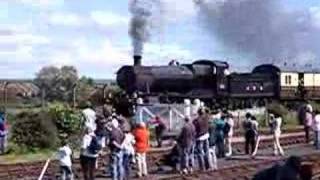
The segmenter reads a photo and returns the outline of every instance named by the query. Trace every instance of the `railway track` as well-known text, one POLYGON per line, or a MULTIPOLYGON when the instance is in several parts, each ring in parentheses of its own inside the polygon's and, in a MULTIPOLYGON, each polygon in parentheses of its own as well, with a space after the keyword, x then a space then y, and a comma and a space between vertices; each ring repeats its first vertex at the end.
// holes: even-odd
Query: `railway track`
MULTIPOLYGON (((45 162, 41 161, 36 162, 28 163, 22 163, 10 165, 0 165, 0 180, 23 179, 37 179, 45 162)), ((278 159, 261 159, 263 160, 255 159, 256 160, 251 159, 243 163, 243 160, 231 160, 234 162, 231 164, 235 164, 239 167, 243 167, 245 172, 253 172, 261 167, 261 168, 265 167, 270 163, 280 160, 278 159)), ((300 132, 301 133, 293 133, 283 134, 283 137, 281 139, 281 144, 286 147, 290 147, 303 144, 304 142, 304 134, 300 132)), ((156 169, 155 164, 160 161, 162 157, 170 152, 171 148, 169 146, 168 148, 158 149, 151 151, 148 155, 148 162, 150 169, 156 169)), ((55 179, 58 171, 58 164, 56 161, 52 161, 49 166, 47 171, 45 174, 44 179, 55 179)), ((272 138, 268 137, 262 138, 259 150, 269 149, 273 147, 272 138)), ((232 174, 240 174, 236 170, 237 168, 232 169, 232 166, 226 166, 220 168, 222 169, 214 173, 232 174)), ((239 138, 234 144, 234 149, 236 154, 243 153, 244 144, 239 138)), ((107 157, 103 157, 103 161, 99 161, 99 169, 97 174, 99 175, 103 174, 104 168, 108 162, 107 157)), ((77 158, 74 163, 74 170, 78 177, 81 177, 79 160, 77 158)), ((150 175, 150 179, 162 179, 156 174, 154 175, 150 175)), ((179 179, 181 176, 173 176, 169 178, 175 178, 179 179)), ((195 177, 191 176, 194 178, 198 175, 194 175, 195 177)), ((211 176, 211 173, 208 174, 211 176)), ((203 173, 200 174, 204 175, 203 173)))
MULTIPOLYGON (((215 179, 220 180, 250 180, 258 172, 274 165, 280 162, 284 162, 286 158, 280 158, 278 159, 271 159, 262 161, 250 162, 244 163, 240 165, 236 165, 231 167, 219 169, 218 171, 208 172, 195 173, 187 176, 179 175, 173 175, 169 177, 159 178, 159 180, 192 180, 196 179, 207 180, 215 179)), ((310 166, 312 170, 312 180, 320 180, 320 153, 316 153, 312 154, 301 156, 303 160, 303 167, 308 168, 304 170, 309 171, 310 166)))

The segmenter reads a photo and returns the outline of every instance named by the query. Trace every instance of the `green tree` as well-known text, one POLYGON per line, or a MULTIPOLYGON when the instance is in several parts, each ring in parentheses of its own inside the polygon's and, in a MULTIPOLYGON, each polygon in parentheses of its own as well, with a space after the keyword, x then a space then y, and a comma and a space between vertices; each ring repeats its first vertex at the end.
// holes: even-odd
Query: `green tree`
POLYGON ((90 99, 92 95, 95 91, 94 83, 93 79, 83 76, 78 80, 76 90, 76 99, 79 106, 80 104, 80 106, 89 100, 91 100, 90 99))
POLYGON ((51 101, 55 100, 62 101, 66 101, 71 102, 73 98, 73 89, 75 85, 78 80, 78 73, 75 67, 71 66, 64 66, 60 68, 58 68, 54 66, 46 66, 41 69, 36 75, 35 82, 40 88, 44 93, 44 98, 47 100, 51 101))

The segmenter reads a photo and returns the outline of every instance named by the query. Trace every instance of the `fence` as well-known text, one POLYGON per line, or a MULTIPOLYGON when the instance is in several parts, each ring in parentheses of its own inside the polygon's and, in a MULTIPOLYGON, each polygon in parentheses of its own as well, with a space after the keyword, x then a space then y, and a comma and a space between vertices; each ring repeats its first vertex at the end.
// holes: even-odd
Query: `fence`
MULTIPOLYGON (((137 122, 143 122, 148 123, 157 116, 163 120, 167 127, 169 132, 176 133, 180 131, 183 126, 184 122, 184 118, 186 115, 195 118, 195 113, 197 108, 192 105, 178 104, 161 104, 155 103, 157 104, 143 104, 137 106, 134 120, 137 122)), ((265 115, 266 112, 266 108, 252 108, 254 109, 249 109, 230 111, 234 118, 235 124, 235 128, 239 128, 241 126, 241 122, 245 119, 245 114, 249 112, 253 115, 265 115)))
POLYGON ((182 127, 184 121, 183 120, 185 116, 184 113, 185 105, 181 104, 154 104, 150 105, 138 105, 136 111, 135 118, 134 118, 136 122, 148 122, 155 118, 157 116, 161 118, 163 120, 167 127, 169 132, 175 132, 179 131, 182 127))

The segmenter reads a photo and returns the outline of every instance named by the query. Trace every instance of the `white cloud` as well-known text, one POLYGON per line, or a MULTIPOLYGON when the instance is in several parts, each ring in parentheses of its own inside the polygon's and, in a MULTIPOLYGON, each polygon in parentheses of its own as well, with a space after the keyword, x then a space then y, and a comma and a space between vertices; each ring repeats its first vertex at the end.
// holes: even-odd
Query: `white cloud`
POLYGON ((311 15, 312 20, 314 25, 320 28, 320 7, 316 6, 312 7, 309 9, 309 11, 311 15))
POLYGON ((128 60, 129 58, 129 54, 126 47, 118 47, 113 44, 107 39, 98 47, 90 47, 85 39, 81 39, 79 40, 74 42, 74 45, 76 52, 75 52, 80 61, 80 63, 90 63, 102 66, 112 66, 119 65, 123 63, 124 62, 119 60, 128 60))
POLYGON ((100 11, 92 11, 90 15, 91 19, 96 23, 99 25, 104 26, 108 26, 121 25, 128 24, 129 19, 128 17, 113 13, 114 12, 100 11))
POLYGON ((64 13, 60 12, 58 13, 54 13, 49 16, 49 23, 55 25, 73 26, 80 26, 85 24, 85 19, 82 17, 72 13, 64 13))
POLYGON ((16 0, 16 1, 21 3, 26 4, 37 7, 42 7, 57 6, 62 5, 64 2, 64 0, 16 0))
MULTIPOLYGON (((189 50, 185 49, 180 46, 176 44, 167 44, 163 45, 150 43, 146 43, 145 45, 144 52, 145 56, 150 57, 157 59, 160 59, 170 61, 170 58, 184 59, 188 59, 192 58, 192 54, 189 50)), ((149 62, 147 61, 146 63, 148 64, 149 62)))

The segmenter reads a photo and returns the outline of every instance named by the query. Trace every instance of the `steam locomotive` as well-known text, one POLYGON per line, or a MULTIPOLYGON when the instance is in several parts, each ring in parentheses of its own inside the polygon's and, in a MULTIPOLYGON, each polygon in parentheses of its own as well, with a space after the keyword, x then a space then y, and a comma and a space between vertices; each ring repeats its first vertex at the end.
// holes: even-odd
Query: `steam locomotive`
POLYGON ((276 100, 283 100, 287 101, 296 100, 303 100, 307 99, 320 100, 320 73, 304 70, 300 72, 289 68, 280 68, 272 64, 265 64, 255 67, 252 72, 244 73, 229 73, 229 66, 228 62, 207 60, 198 60, 190 64, 159 66, 141 66, 141 56, 134 56, 134 66, 122 66, 117 73, 117 81, 119 86, 129 94, 137 92, 146 97, 159 97, 159 100, 165 99, 171 101, 179 101, 185 98, 191 99, 198 98, 209 101, 225 101, 229 103, 233 101, 250 104, 255 103, 263 104, 269 101, 276 100))

